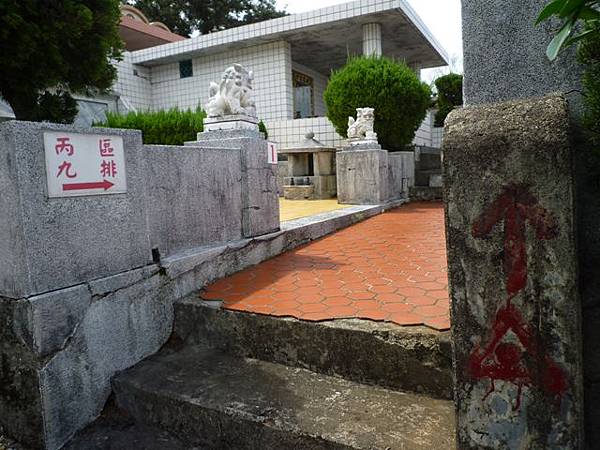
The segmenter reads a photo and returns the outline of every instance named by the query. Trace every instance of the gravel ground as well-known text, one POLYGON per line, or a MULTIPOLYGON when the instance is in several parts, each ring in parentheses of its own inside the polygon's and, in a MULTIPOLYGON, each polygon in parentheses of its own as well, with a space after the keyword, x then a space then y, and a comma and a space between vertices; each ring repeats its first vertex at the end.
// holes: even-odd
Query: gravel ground
POLYGON ((0 433, 0 450, 32 450, 29 448, 24 446, 0 433))

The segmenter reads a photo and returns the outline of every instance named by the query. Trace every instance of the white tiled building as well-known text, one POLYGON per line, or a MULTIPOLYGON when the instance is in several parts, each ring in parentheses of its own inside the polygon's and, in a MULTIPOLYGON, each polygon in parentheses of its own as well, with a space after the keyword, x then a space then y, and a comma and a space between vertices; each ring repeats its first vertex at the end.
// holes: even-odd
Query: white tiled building
MULTIPOLYGON (((124 53, 124 59, 118 65, 118 80, 115 85, 113 101, 104 100, 108 109, 160 110, 172 107, 191 108, 204 105, 208 99, 208 86, 211 81, 218 81, 224 69, 234 63, 240 63, 255 72, 254 88, 258 115, 266 124, 270 138, 279 142, 281 147, 297 142, 309 130, 313 130, 320 141, 327 145, 340 145, 342 140, 325 117, 327 111, 322 97, 332 69, 338 69, 344 65, 349 55, 380 54, 404 61, 418 74, 421 69, 446 65, 448 60, 445 51, 405 0, 359 0, 326 8, 226 30, 166 44, 124 53)), ((416 144, 431 145, 435 142, 432 117, 428 116, 415 139, 416 144)))

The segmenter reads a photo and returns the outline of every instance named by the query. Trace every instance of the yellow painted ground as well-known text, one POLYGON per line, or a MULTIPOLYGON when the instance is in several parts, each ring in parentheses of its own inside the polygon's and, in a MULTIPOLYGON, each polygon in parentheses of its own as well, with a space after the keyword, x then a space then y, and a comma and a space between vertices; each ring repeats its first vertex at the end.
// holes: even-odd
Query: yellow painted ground
POLYGON ((306 217, 326 212, 340 209, 348 207, 350 205, 341 205, 337 203, 337 199, 317 200, 287 200, 280 197, 280 219, 282 222, 299 218, 306 217))

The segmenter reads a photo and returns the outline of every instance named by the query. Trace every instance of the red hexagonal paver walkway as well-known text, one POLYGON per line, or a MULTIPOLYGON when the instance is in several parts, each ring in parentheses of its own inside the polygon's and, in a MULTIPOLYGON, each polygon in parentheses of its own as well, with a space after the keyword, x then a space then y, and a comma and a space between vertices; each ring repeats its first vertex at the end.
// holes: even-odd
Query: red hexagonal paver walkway
POLYGON ((425 325, 438 330, 449 329, 449 307, 443 209, 442 203, 411 203, 367 220, 295 249, 209 285, 200 295, 204 300, 222 300, 226 309, 315 321, 330 320, 340 318, 356 318, 391 322, 401 325, 425 325))

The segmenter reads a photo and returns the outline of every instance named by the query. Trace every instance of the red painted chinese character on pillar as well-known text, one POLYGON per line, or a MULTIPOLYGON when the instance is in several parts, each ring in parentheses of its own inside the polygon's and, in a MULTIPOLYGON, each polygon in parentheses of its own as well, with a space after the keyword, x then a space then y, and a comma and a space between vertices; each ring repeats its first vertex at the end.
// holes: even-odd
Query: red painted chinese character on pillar
POLYGON ((68 156, 72 156, 74 152, 74 148, 72 144, 69 143, 70 138, 68 137, 60 137, 62 138, 57 138, 57 143, 55 146, 55 150, 57 155, 65 151, 68 156))
POLYGON ((111 145, 111 139, 100 139, 99 142, 99 146, 100 156, 103 157, 110 157, 114 156, 114 149, 111 145))
POLYGON ((73 178, 77 177, 77 173, 73 170, 72 169, 72 165, 70 162, 64 161, 58 168, 58 172, 56 176, 57 178, 61 176, 64 173, 67 178, 73 178))
POLYGON ((117 173, 117 167, 115 161, 111 160, 103 160, 100 167, 100 172, 102 177, 115 177, 117 173))
POLYGON ((544 354, 533 325, 527 323, 519 310, 511 301, 514 297, 526 288, 528 276, 527 245, 527 225, 533 228, 535 238, 539 240, 550 240, 556 238, 559 231, 557 221, 551 213, 540 206, 536 197, 532 194, 527 186, 511 184, 507 186, 495 201, 491 203, 475 221, 472 228, 472 236, 476 238, 487 238, 495 227, 503 223, 504 238, 503 253, 506 291, 508 295, 505 306, 499 309, 491 326, 491 336, 488 343, 483 347, 477 344, 470 354, 468 369, 474 379, 489 378, 491 385, 483 400, 495 391, 495 380, 507 381, 515 384, 518 388, 515 410, 520 409, 522 386, 535 386, 544 390, 549 396, 560 397, 569 388, 565 373, 548 355, 544 354))
POLYGON ((506 276, 506 289, 511 298, 525 288, 527 277, 526 225, 530 225, 534 229, 536 238, 542 240, 549 240, 555 238, 558 233, 557 224, 549 212, 542 208, 526 186, 512 184, 505 187, 501 194, 477 219, 473 225, 472 234, 474 238, 484 238, 489 235, 494 227, 504 221, 504 269, 506 276))

